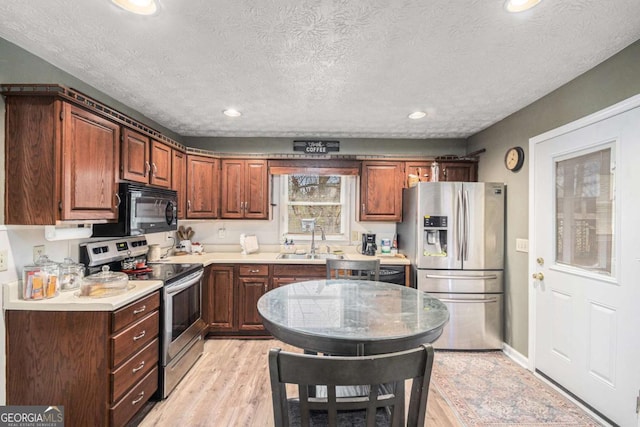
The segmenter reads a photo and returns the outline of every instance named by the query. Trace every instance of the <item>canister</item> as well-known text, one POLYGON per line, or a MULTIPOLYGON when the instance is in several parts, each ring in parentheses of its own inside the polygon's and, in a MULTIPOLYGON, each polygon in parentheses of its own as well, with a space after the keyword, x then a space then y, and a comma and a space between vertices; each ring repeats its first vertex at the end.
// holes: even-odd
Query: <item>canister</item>
POLYGON ((65 258, 63 262, 60 265, 60 287, 61 291, 65 291, 77 289, 79 288, 84 276, 84 265, 76 262, 70 258, 65 258))
POLYGON ((55 297, 59 294, 60 285, 59 282, 59 264, 50 260, 45 254, 36 261, 34 265, 28 265, 23 268, 23 277, 21 293, 22 298, 26 300, 38 300, 55 297))
POLYGON ((391 240, 389 239, 382 239, 381 242, 381 253, 388 254, 391 252, 391 240))

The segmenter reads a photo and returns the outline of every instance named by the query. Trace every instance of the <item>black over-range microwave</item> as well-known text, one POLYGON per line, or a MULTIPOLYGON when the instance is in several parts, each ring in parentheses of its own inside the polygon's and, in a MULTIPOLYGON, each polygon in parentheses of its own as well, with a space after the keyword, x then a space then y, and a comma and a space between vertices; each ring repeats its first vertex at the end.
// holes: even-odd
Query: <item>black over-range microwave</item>
POLYGON ((93 237, 111 237, 132 236, 150 233, 177 230, 177 192, 172 190, 148 187, 142 185, 129 183, 120 183, 118 196, 120 200, 119 206, 118 223, 93 224, 93 237))

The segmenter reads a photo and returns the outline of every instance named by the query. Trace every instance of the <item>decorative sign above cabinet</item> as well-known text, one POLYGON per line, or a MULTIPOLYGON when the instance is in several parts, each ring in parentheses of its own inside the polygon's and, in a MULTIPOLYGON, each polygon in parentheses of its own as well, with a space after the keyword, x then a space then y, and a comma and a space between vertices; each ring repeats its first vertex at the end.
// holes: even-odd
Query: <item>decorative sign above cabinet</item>
POLYGON ((293 147, 294 151, 302 151, 308 154, 325 154, 332 151, 339 152, 339 141, 306 140, 293 141, 293 147))

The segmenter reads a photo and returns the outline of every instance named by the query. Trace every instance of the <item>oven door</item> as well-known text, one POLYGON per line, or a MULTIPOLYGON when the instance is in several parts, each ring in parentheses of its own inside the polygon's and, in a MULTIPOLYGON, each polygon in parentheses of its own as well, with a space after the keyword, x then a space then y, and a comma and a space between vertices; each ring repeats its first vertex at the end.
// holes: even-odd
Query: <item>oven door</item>
POLYGON ((161 356, 164 367, 174 358, 195 338, 199 336, 202 332, 204 324, 201 317, 201 297, 203 269, 182 279, 164 287, 163 292, 164 311, 163 315, 162 342, 163 350, 161 356))

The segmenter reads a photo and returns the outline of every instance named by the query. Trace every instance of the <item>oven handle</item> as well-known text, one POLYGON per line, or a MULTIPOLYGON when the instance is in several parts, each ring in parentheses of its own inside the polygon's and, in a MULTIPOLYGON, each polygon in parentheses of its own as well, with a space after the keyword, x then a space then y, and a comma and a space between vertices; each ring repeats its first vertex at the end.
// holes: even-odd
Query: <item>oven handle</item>
POLYGON ((479 299, 466 299, 462 298, 458 299, 443 298, 439 298, 440 301, 446 303, 493 303, 498 302, 498 298, 494 297, 495 298, 479 299))
POLYGON ((164 288, 167 295, 170 295, 178 293, 185 289, 189 288, 199 281, 200 281, 203 275, 203 270, 186 277, 184 282, 181 281, 164 288))

